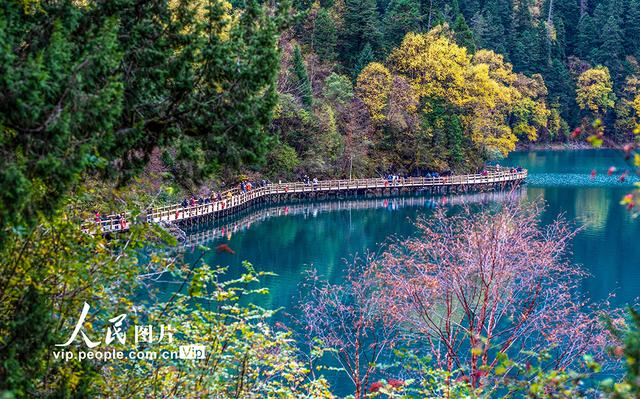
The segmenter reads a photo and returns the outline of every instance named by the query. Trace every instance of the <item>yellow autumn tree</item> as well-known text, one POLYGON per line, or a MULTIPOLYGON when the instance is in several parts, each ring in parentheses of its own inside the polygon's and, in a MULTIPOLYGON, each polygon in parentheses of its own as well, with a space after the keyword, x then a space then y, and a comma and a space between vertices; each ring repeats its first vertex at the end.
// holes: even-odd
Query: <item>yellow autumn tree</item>
POLYGON ((503 155, 515 149, 517 139, 508 122, 508 117, 517 94, 516 90, 507 84, 513 79, 510 65, 505 66, 501 56, 497 58, 494 52, 486 52, 492 62, 487 63, 481 62, 483 58, 475 59, 470 71, 471 75, 468 85, 471 100, 465 114, 462 119, 473 142, 494 152, 498 152, 503 155), (496 77, 502 75, 501 79, 496 77))
POLYGON ((356 94, 363 102, 367 107, 374 122, 381 122, 385 120, 385 110, 387 105, 392 82, 392 76, 389 70, 383 64, 376 62, 372 62, 365 67, 357 78, 356 87, 356 94))
POLYGON ((580 75, 578 79, 576 93, 576 100, 580 109, 589 111, 596 115, 601 115, 614 106, 615 100, 615 96, 609 71, 607 67, 601 66, 597 66, 587 70, 580 75))
POLYGON ((446 32, 449 28, 438 26, 426 34, 412 33, 407 34, 398 48, 392 51, 389 57, 389 62, 393 67, 394 72, 404 77, 411 85, 418 96, 422 98, 445 98, 457 107, 462 107, 468 104, 470 97, 466 90, 471 61, 466 49, 455 44, 446 32))
POLYGON ((530 77, 518 73, 514 85, 517 92, 516 98, 512 110, 512 122, 514 134, 519 137, 526 137, 531 141, 537 140, 538 131, 543 127, 547 127, 551 113, 547 106, 546 98, 548 91, 541 75, 535 74, 530 77))
POLYGON ((451 31, 444 23, 424 34, 408 33, 400 44, 389 56, 388 63, 394 76, 401 76, 409 83, 422 106, 421 113, 425 115, 444 106, 448 113, 454 113, 462 123, 465 134, 478 146, 505 155, 514 149, 519 137, 535 140, 540 129, 546 127, 550 114, 546 103, 547 89, 540 74, 529 77, 514 72, 511 64, 505 61, 503 56, 492 51, 481 49, 472 55, 464 48, 456 44, 451 31))
POLYGON ((635 111, 637 116, 640 116, 640 94, 636 96, 633 103, 633 107, 635 111))

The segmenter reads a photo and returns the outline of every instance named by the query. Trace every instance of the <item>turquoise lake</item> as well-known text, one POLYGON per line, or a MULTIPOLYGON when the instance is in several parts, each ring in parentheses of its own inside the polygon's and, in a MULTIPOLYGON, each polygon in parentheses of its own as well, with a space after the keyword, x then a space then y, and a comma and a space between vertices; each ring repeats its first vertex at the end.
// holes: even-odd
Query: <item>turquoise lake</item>
MULTIPOLYGON (((635 301, 640 294, 640 218, 635 220, 619 202, 624 195, 632 190, 637 177, 633 175, 620 183, 618 173, 608 177, 607 170, 613 165, 622 170, 626 166, 620 153, 610 150, 576 150, 572 151, 534 151, 513 153, 499 164, 505 166, 522 166, 530 170, 526 185, 511 193, 496 192, 455 196, 436 196, 414 195, 396 198, 370 198, 312 203, 308 202, 256 208, 227 222, 202 227, 189 237, 212 248, 225 242, 236 254, 207 252, 204 257, 207 264, 229 266, 229 275, 236 276, 241 272, 241 261, 248 260, 258 269, 277 273, 276 277, 265 277, 261 284, 270 290, 269 295, 251 298, 253 302, 270 309, 282 308, 275 318, 291 325, 300 299, 300 285, 308 268, 314 268, 324 277, 334 282, 343 280, 345 263, 358 255, 370 251, 377 252, 391 238, 415 234, 414 222, 419 216, 429 217, 435 207, 443 206, 452 207, 465 203, 480 205, 502 200, 508 194, 527 200, 543 199, 547 205, 540 222, 547 223, 560 215, 582 227, 573 242, 569 259, 590 273, 581 283, 582 294, 594 301, 610 301, 611 306, 622 306, 635 301), (596 177, 591 176, 592 170, 596 170, 596 177)), ((348 394, 350 385, 345 376, 336 375, 329 379, 340 394, 348 394)), ((196 243, 187 248, 189 260, 199 255, 196 243)))
MULTIPOLYGON (((217 235, 204 241, 210 247, 226 242, 236 254, 209 252, 204 259, 211 265, 227 265, 234 276, 245 259, 261 270, 277 273, 277 277, 266 277, 262 284, 270 289, 270 294, 256 301, 268 308, 283 308, 282 318, 286 318, 285 313, 294 312, 299 299, 299 286, 307 269, 314 268, 323 276, 334 282, 341 280, 345 263, 359 254, 377 250, 392 237, 412 235, 415 231, 414 222, 418 216, 428 216, 436 206, 454 206, 458 203, 480 203, 500 200, 501 193, 441 197, 413 196, 398 198, 380 198, 292 204, 257 209, 237 218, 235 226, 204 226, 199 233, 217 235)), ((620 153, 612 150, 573 150, 516 152, 499 163, 506 166, 521 165, 529 170, 529 177, 525 186, 513 194, 529 199, 542 199, 547 203, 541 222, 548 222, 560 214, 584 227, 573 241, 571 259, 591 274, 581 283, 584 294, 596 301, 610 299, 613 306, 620 306, 635 301, 640 294, 640 220, 633 218, 619 202, 638 179, 634 175, 620 183, 618 175, 608 176, 607 171, 612 164, 621 169, 626 166, 620 153), (591 177, 592 169, 596 171, 595 179, 591 177)), ((194 246, 188 249, 191 259, 197 254, 194 246)))

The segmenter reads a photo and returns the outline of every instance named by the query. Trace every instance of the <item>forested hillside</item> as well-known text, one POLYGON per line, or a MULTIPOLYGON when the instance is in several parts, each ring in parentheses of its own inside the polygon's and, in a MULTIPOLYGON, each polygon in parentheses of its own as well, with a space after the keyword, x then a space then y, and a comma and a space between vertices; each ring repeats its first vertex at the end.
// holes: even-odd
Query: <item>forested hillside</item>
POLYGON ((476 168, 484 160, 513 151, 517 142, 538 141, 544 143, 568 141, 573 128, 601 119, 609 137, 620 142, 631 138, 639 108, 640 70, 636 57, 640 56, 640 2, 636 0, 462 0, 309 0, 296 3, 300 16, 295 26, 280 37, 282 56, 278 85, 279 97, 276 116, 270 128, 278 141, 268 156, 267 172, 285 178, 305 173, 323 176, 370 175, 389 172, 414 173, 427 170, 454 171, 476 168))

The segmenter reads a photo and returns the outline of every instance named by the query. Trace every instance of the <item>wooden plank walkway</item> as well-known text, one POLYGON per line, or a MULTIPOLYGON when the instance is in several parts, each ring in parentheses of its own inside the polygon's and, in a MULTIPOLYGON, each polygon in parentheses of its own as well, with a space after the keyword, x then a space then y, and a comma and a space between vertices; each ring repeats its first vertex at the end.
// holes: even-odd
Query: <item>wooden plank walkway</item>
MULTIPOLYGON (((486 175, 474 174, 431 177, 416 177, 402 178, 392 181, 382 178, 320 181, 316 184, 299 182, 281 183, 272 183, 243 192, 238 188, 231 189, 220 193, 223 200, 183 207, 181 203, 149 209, 146 214, 146 221, 154 223, 178 223, 200 219, 211 220, 219 216, 225 216, 235 213, 260 200, 271 198, 281 200, 303 196, 317 196, 322 194, 357 193, 380 193, 407 190, 414 190, 440 188, 444 189, 461 188, 465 190, 484 189, 494 189, 509 185, 517 184, 525 180, 527 176, 527 170, 515 171, 504 168, 488 168, 486 175)), ((109 215, 103 220, 90 223, 99 225, 100 230, 104 233, 128 230, 131 222, 129 216, 125 216, 124 220, 114 215, 109 215)), ((85 225, 86 230, 90 230, 89 226, 85 225)))
POLYGON ((424 207, 433 209, 439 206, 445 206, 494 202, 499 202, 525 197, 525 188, 521 187, 512 191, 496 191, 468 194, 432 197, 404 196, 393 198, 366 198, 332 201, 294 203, 283 205, 266 205, 254 210, 248 210, 245 216, 237 216, 226 218, 220 218, 204 227, 192 232, 187 231, 187 236, 182 245, 186 247, 193 247, 200 244, 205 245, 215 240, 225 237, 229 239, 238 232, 248 229, 255 223, 259 223, 268 219, 283 216, 302 215, 306 218, 315 218, 319 213, 350 210, 375 209, 383 208, 395 210, 406 207, 424 207))

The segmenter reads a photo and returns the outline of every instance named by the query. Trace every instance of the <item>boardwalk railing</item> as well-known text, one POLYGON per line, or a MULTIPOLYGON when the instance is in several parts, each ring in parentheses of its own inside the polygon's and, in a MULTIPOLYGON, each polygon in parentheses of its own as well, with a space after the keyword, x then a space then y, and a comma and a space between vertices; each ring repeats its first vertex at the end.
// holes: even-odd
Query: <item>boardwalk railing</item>
MULTIPOLYGON (((288 195, 304 193, 319 193, 387 189, 444 187, 459 186, 476 186, 518 182, 527 178, 527 170, 516 171, 506 168, 497 168, 493 167, 487 169, 487 174, 474 174, 431 177, 419 177, 399 178, 391 181, 383 178, 355 179, 347 180, 327 180, 314 183, 295 182, 285 183, 273 183, 242 192, 239 188, 230 189, 221 193, 221 200, 211 200, 207 203, 185 206, 177 204, 150 209, 146 213, 147 222, 159 223, 164 222, 177 222, 222 213, 229 213, 265 196, 278 195, 288 195)), ((127 230, 130 225, 129 214, 122 218, 115 215, 110 215, 105 218, 96 222, 103 232, 109 232, 127 230)))
POLYGON ((310 218, 315 217, 320 213, 347 210, 356 210, 380 208, 386 208, 394 210, 399 208, 416 206, 434 208, 438 206, 493 202, 500 202, 515 198, 520 198, 524 196, 525 192, 522 188, 514 191, 497 191, 469 194, 433 197, 434 198, 416 197, 402 197, 394 199, 361 199, 311 203, 307 202, 283 205, 276 205, 259 208, 240 218, 232 218, 228 221, 207 225, 207 228, 189 232, 183 245, 189 247, 201 244, 205 244, 222 237, 230 239, 232 235, 249 228, 254 224, 273 217, 296 215, 303 215, 310 218))

